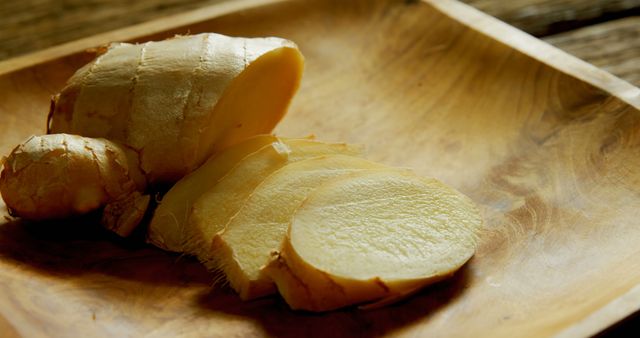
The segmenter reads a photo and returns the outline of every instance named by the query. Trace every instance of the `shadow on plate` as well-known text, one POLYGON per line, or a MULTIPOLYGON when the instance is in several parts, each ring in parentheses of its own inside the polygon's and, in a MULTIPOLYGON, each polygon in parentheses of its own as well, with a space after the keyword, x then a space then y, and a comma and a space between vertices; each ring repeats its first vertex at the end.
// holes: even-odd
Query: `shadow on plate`
MULTIPOLYGON (((94 215, 70 221, 33 223, 14 220, 0 224, 0 263, 32 271, 39 275, 73 281, 80 288, 95 288, 97 279, 115 286, 135 282, 137 291, 122 297, 108 289, 100 289, 105 293, 104 297, 119 304, 118 311, 134 306, 132 302, 151 305, 165 292, 179 292, 183 309, 191 307, 201 318, 235 317, 252 322, 269 335, 283 337, 312 337, 316 336, 347 337, 360 336, 364 331, 369 335, 380 335, 405 328, 413 323, 425 321, 441 308, 453 302, 463 294, 470 281, 470 269, 466 266, 450 279, 431 286, 401 302, 376 310, 360 310, 352 308, 320 314, 290 310, 281 298, 275 296, 244 302, 228 287, 219 283, 213 288, 208 287, 217 276, 209 272, 194 259, 169 254, 144 243, 142 231, 130 239, 123 239, 98 226, 94 215)), ((41 291, 33 290, 42 296, 41 291)))
POLYGON ((426 288, 420 292, 400 302, 381 308, 373 310, 360 310, 354 307, 325 313, 313 313, 301 311, 292 311, 282 299, 274 296, 246 302, 241 301, 238 296, 226 287, 216 287, 206 294, 202 294, 198 303, 202 308, 212 312, 218 312, 250 320, 260 325, 269 336, 286 337, 353 337, 362 336, 365 331, 367 336, 379 336, 408 327, 413 323, 425 321, 443 307, 461 297, 470 282, 470 265, 466 265, 449 279, 426 288))
POLYGON ((198 284, 211 284, 212 275, 196 261, 190 258, 167 254, 146 244, 141 234, 134 234, 134 238, 123 239, 99 226, 96 217, 92 215, 72 220, 40 222, 35 223, 18 220, 13 220, 0 224, 0 260, 9 264, 29 268, 38 273, 67 279, 75 277, 80 280, 82 275, 101 274, 127 280, 167 285, 198 284))

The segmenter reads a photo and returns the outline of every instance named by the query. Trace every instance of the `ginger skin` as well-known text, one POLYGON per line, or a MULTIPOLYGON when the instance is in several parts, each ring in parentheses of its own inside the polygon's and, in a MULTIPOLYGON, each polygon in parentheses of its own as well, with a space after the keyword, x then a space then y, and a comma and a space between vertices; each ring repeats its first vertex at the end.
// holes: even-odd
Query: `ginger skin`
POLYGON ((112 230, 123 236, 128 235, 142 219, 150 198, 141 194, 146 187, 146 182, 139 170, 137 154, 111 141, 64 134, 52 134, 42 136, 33 136, 15 148, 4 161, 4 169, 0 177, 0 193, 12 214, 30 220, 60 219, 85 214, 106 207, 102 223, 112 230))
POLYGON ((48 133, 64 133, 93 137, 101 137, 124 144, 140 153, 140 166, 151 184, 172 184, 200 166, 210 157, 228 146, 255 135, 269 133, 283 116, 302 76, 303 58, 294 43, 280 38, 239 38, 210 33, 202 33, 140 44, 112 43, 96 59, 79 69, 69 80, 60 93, 54 96, 48 120, 48 133))

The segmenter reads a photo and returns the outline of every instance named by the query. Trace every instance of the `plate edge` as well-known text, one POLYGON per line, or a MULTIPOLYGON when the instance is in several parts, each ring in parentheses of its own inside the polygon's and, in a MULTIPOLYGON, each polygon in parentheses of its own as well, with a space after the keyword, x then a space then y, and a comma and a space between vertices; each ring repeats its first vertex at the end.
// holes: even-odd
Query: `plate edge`
POLYGON ((492 39, 510 47, 556 70, 601 89, 625 102, 640 111, 640 89, 626 81, 610 73, 587 62, 567 53, 556 47, 525 32, 466 4, 455 0, 420 0, 438 11, 472 29, 492 39))

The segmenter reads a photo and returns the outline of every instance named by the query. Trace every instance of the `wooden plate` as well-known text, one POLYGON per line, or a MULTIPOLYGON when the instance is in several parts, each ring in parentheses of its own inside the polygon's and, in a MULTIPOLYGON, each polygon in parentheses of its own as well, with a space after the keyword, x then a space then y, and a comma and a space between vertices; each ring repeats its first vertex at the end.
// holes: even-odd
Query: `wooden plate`
POLYGON ((244 303, 225 287, 210 288, 213 277, 192 260, 172 255, 139 243, 119 240, 82 220, 72 223, 26 225, 6 217, 0 226, 0 330, 1 336, 167 336, 343 336, 368 335, 429 336, 581 336, 593 334, 637 310, 640 303, 640 98, 639 89, 468 7, 449 0, 405 1, 396 0, 248 1, 232 2, 86 39, 0 64, 0 153, 5 154, 30 134, 43 133, 50 97, 78 67, 92 58, 84 49, 114 40, 143 40, 181 33, 211 31, 244 36, 280 35, 298 42, 308 61, 302 88, 278 132, 292 137, 315 133, 319 138, 367 144, 372 158, 396 166, 412 167, 422 174, 435 176, 464 191, 480 205, 487 223, 480 248, 474 259, 451 280, 435 286, 402 303, 375 311, 348 310, 318 315, 292 312, 276 297, 244 303))

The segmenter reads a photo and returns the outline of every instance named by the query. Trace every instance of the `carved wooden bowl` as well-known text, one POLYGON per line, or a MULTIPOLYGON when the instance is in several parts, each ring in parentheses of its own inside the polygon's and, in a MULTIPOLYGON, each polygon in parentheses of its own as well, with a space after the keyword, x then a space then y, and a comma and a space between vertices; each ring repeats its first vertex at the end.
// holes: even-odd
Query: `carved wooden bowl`
POLYGON ((123 241, 101 230, 90 220, 25 225, 6 216, 6 208, 0 202, 0 336, 228 337, 261 336, 322 337, 383 335, 444 337, 455 336, 582 336, 596 333, 638 309, 640 297, 640 91, 629 84, 464 5, 448 0, 403 1, 361 0, 263 1, 231 2, 70 43, 0 64, 0 154, 6 154, 30 134, 43 133, 50 96, 61 88, 68 77, 93 56, 84 49, 115 40, 138 41, 163 38, 178 33, 210 31, 243 36, 281 36, 296 41, 307 58, 302 88, 277 133, 288 136, 316 135, 318 139, 366 144, 371 158, 392 165, 413 168, 421 174, 437 177, 465 192, 479 204, 487 223, 477 255, 452 279, 429 288, 399 304, 373 311, 345 310, 322 314, 294 313, 277 297, 244 303, 223 284, 210 288, 215 277, 190 258, 168 254, 138 241, 123 241))

